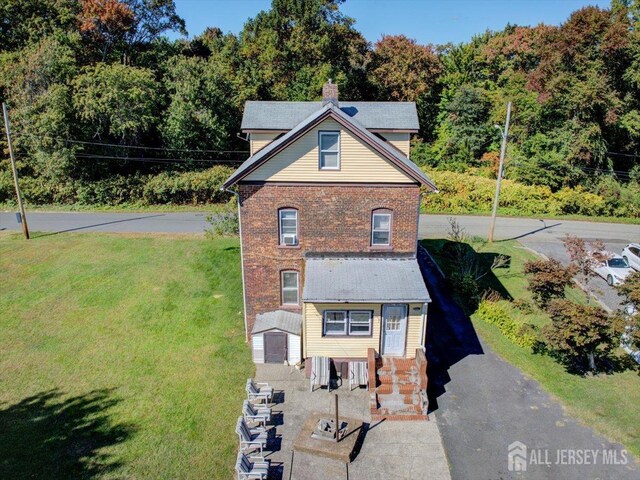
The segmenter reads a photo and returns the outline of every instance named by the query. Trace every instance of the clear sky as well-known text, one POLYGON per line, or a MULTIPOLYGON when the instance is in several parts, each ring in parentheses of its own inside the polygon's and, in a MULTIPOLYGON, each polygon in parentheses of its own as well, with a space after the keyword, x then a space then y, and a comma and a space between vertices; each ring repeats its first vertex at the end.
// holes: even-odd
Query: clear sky
MULTIPOLYGON (((483 32, 487 29, 500 30, 508 23, 522 25, 535 25, 542 23, 557 25, 565 21, 571 12, 587 5, 609 6, 609 0, 348 0, 339 8, 346 14, 356 19, 356 28, 370 41, 376 41, 384 34, 404 34, 424 44, 431 43, 435 44, 467 42, 474 34, 483 32)), ((207 26, 217 26, 225 32, 239 33, 247 19, 256 15, 259 11, 269 9, 271 0, 175 0, 178 14, 185 19, 190 36, 199 35, 207 26)))

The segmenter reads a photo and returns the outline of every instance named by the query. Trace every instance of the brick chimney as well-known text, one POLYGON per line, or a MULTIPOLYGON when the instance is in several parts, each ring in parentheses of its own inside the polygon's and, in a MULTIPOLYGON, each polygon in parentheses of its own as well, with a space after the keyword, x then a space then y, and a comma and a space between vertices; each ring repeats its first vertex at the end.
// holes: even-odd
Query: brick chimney
POLYGON ((324 106, 329 103, 331 103, 338 107, 338 100, 339 94, 338 85, 333 83, 331 79, 329 79, 328 82, 323 85, 322 92, 323 99, 321 104, 324 106))

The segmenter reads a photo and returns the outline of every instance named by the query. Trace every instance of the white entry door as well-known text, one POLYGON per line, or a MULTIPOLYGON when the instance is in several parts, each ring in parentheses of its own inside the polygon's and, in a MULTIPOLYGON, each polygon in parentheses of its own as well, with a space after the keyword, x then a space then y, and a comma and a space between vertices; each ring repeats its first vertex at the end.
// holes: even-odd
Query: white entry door
POLYGON ((407 322, 407 305, 394 305, 388 304, 382 306, 382 355, 391 356, 403 356, 405 352, 405 345, 407 322))

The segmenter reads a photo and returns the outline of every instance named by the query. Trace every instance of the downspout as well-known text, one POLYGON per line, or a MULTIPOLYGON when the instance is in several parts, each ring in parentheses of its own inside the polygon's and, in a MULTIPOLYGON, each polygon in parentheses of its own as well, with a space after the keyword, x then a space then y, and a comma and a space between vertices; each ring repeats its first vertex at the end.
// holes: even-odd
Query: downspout
POLYGON ((243 300, 243 313, 244 317, 245 337, 245 341, 248 342, 249 340, 248 330, 247 313, 246 293, 245 280, 245 270, 244 265, 243 244, 242 229, 241 212, 241 202, 239 193, 235 191, 228 188, 222 187, 221 190, 225 191, 232 194, 236 196, 237 202, 239 231, 240 243, 241 265, 242 278, 243 300))
POLYGON ((419 237, 420 219, 421 211, 422 197, 423 195, 421 191, 420 192, 418 198, 417 218, 416 227, 416 236, 415 253, 414 255, 417 259, 417 255, 419 246, 419 237))

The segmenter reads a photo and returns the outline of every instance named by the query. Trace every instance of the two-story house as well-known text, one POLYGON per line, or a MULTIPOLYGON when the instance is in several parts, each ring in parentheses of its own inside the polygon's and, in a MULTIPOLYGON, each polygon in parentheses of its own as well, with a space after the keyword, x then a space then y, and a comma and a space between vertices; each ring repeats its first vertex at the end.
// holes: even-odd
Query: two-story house
POLYGON ((416 258, 421 186, 434 189, 434 185, 409 158, 410 135, 419 130, 415 104, 411 102, 339 102, 338 86, 329 82, 323 87, 323 102, 284 102, 262 101, 246 102, 241 129, 249 135, 251 155, 223 185, 238 195, 239 204, 246 335, 251 342, 254 362, 296 362, 314 356, 328 356, 341 365, 367 358, 368 349, 373 348, 378 355, 412 358, 425 343, 428 304, 430 300, 416 258))

